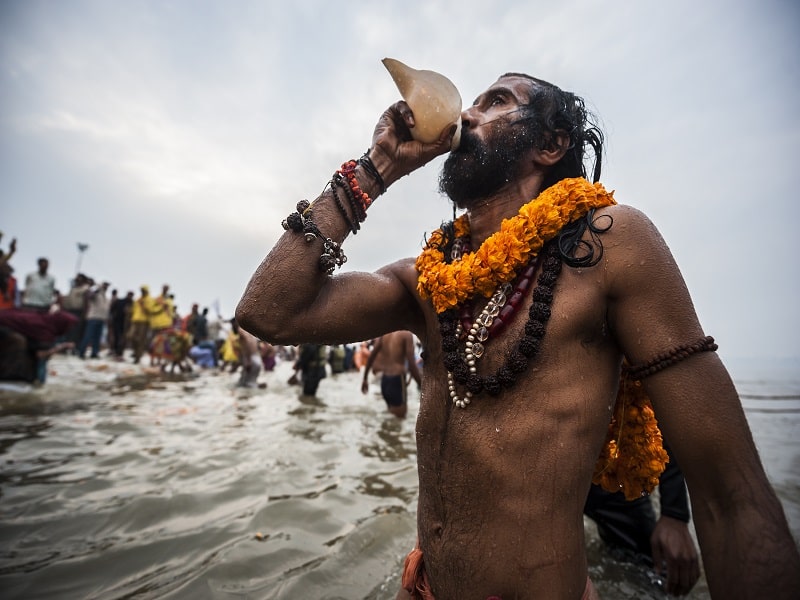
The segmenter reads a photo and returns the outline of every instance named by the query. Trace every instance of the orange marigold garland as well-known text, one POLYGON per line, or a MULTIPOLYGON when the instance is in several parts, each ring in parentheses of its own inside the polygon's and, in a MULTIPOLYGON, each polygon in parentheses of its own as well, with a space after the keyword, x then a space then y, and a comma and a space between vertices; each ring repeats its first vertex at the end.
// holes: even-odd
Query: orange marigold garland
POLYGON ((612 419, 609 425, 606 440, 595 467, 592 482, 611 492, 622 491, 628 501, 650 493, 659 484, 659 478, 669 460, 651 403, 640 381, 628 377, 624 368, 620 380, 620 385, 612 419))
MULTIPOLYGON (((565 225, 587 214, 590 210, 615 204, 612 192, 607 192, 600 183, 592 184, 582 178, 569 178, 560 181, 540 193, 535 199, 523 206, 515 217, 503 220, 499 230, 485 240, 477 250, 465 254, 459 259, 447 264, 441 249, 444 242, 444 235, 441 230, 434 231, 416 262, 418 274, 418 291, 423 299, 430 298, 437 313, 453 308, 478 294, 488 297, 494 293, 498 286, 514 279, 517 271, 539 252, 545 243, 556 236, 565 225)), ((465 214, 454 222, 457 238, 469 231, 469 223, 465 214)))

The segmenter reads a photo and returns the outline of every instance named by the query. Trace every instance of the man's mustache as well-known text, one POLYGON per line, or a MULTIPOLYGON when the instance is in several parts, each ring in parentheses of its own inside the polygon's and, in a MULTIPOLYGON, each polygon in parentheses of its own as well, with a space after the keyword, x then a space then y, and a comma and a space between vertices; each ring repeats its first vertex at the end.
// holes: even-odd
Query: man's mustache
MULTIPOLYGON (((473 131, 480 128, 500 120, 506 119, 511 114, 523 112, 527 112, 527 108, 519 108, 503 114, 493 119, 467 129, 462 128, 461 139, 458 148, 451 153, 456 154, 473 150, 480 145, 478 138, 474 136, 473 131)), ((508 125, 515 125, 519 123, 533 119, 533 115, 528 114, 512 121, 509 121, 508 125)))

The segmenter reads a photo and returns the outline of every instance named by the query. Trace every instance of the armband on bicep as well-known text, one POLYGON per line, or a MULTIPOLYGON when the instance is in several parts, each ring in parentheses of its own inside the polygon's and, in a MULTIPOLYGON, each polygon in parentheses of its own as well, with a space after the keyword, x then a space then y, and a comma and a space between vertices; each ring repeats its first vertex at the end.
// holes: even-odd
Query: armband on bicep
POLYGON ((683 360, 696 353, 708 351, 715 351, 719 348, 712 336, 705 336, 696 341, 678 346, 660 354, 646 362, 626 367, 627 375, 633 379, 640 380, 665 369, 683 360))

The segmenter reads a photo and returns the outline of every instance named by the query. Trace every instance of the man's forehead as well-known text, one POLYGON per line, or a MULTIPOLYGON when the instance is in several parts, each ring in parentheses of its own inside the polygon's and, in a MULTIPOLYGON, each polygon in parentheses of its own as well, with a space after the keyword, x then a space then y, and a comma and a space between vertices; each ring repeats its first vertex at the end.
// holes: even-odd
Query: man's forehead
POLYGON ((491 92, 495 90, 507 90, 519 97, 525 100, 529 100, 532 90, 539 86, 535 79, 524 75, 510 74, 501 76, 484 93, 491 92))

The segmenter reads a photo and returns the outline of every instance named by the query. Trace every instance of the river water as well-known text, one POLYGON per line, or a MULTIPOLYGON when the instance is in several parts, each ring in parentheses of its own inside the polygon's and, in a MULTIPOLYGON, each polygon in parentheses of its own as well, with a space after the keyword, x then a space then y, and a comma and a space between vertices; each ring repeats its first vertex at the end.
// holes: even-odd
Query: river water
MULTIPOLYGON (((414 385, 410 387, 409 418, 403 422, 387 414, 376 384, 362 396, 359 373, 340 374, 321 381, 317 399, 299 398, 298 388, 286 384, 292 368, 285 362, 260 377, 267 389, 237 390, 235 374, 206 371, 187 377, 160 377, 155 370, 124 363, 57 356, 51 362, 48 384, 40 389, 9 385, 0 387, 0 591, 1 598, 116 599, 128 598, 221 599, 392 599, 396 593, 403 556, 414 544, 417 483, 414 425, 419 399, 414 385)), ((779 371, 742 368, 735 377, 766 469, 786 509, 795 538, 800 534, 800 375, 794 365, 779 371)), ((642 569, 608 557, 591 522, 586 520, 591 575, 603 599, 665 598, 642 569)), ((705 580, 701 578, 689 598, 709 598, 705 580)))

